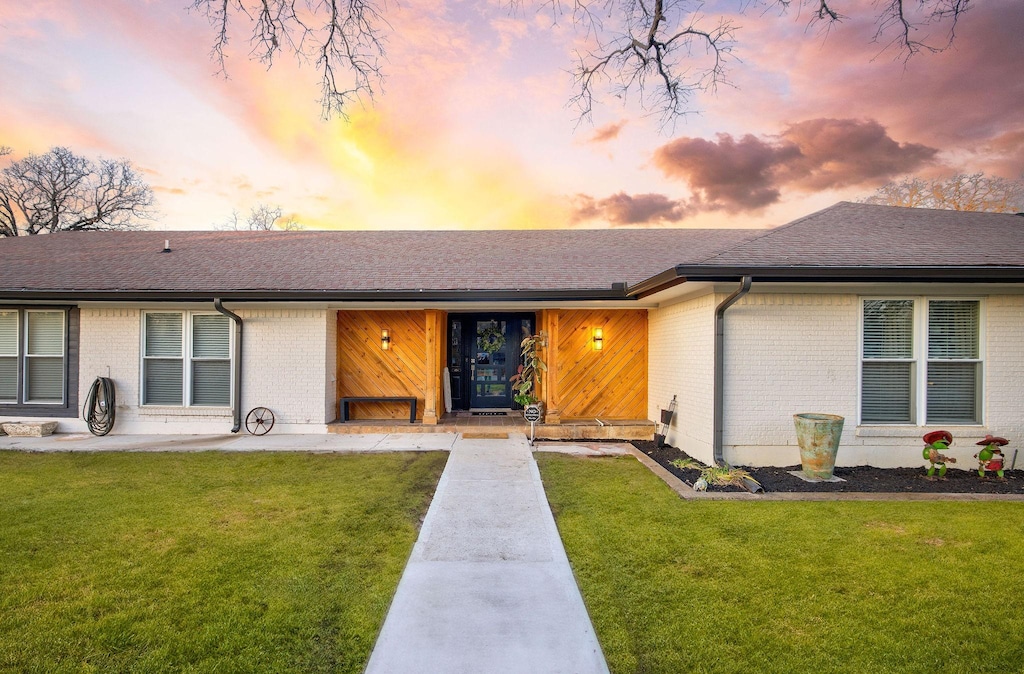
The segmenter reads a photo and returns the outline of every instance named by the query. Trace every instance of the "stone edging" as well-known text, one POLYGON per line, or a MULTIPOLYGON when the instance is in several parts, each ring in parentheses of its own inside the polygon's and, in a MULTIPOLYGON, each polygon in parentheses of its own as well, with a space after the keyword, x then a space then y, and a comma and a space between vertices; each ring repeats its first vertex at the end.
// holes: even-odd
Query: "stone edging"
POLYGON ((735 500, 758 501, 959 501, 963 502, 980 501, 1009 501, 1024 502, 1024 495, 1014 494, 938 493, 836 492, 772 492, 761 494, 754 494, 743 492, 696 492, 674 475, 648 456, 630 444, 628 452, 665 482, 668 486, 682 498, 688 500, 735 500))

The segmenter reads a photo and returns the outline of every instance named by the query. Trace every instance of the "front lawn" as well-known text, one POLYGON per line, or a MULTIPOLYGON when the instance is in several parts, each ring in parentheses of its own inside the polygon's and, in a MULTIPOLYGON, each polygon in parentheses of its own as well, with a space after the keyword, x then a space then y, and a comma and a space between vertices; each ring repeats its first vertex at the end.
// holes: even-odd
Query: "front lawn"
POLYGON ((175 453, 33 454, 0 451, 0 671, 238 671, 253 672, 362 671, 380 627, 446 459, 442 453, 368 455, 175 453))
POLYGON ((586 459, 550 454, 537 454, 546 492, 600 641, 613 672, 963 672, 1024 672, 1024 563, 1024 503, 884 502, 764 502, 682 501, 634 458, 586 459))

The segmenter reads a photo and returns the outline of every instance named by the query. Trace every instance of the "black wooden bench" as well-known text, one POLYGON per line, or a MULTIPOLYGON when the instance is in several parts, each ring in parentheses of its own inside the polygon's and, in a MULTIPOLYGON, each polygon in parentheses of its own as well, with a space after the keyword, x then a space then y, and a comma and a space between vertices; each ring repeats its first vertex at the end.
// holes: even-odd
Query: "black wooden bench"
POLYGON ((344 397, 340 399, 339 406, 340 419, 343 423, 349 421, 349 403, 372 402, 389 402, 408 403, 410 406, 410 423, 415 423, 416 419, 417 405, 417 397, 385 396, 360 396, 358 397, 344 397))

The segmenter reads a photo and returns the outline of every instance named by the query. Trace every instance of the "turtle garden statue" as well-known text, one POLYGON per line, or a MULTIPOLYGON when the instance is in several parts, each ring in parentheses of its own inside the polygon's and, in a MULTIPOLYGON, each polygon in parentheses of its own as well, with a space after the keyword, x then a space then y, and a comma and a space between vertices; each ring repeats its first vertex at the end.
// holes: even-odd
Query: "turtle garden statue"
POLYGON ((943 480, 947 470, 947 463, 956 463, 956 458, 944 456, 941 452, 949 447, 953 439, 952 433, 944 430, 938 430, 927 433, 922 437, 926 444, 921 455, 931 463, 927 475, 927 479, 935 479, 935 472, 938 467, 938 478, 943 480))
POLYGON ((985 478, 988 471, 994 471, 999 479, 1004 478, 1004 456, 1001 448, 1009 443, 1005 438, 990 435, 986 435, 984 439, 976 443, 976 444, 984 447, 978 453, 973 456, 978 459, 979 465, 978 473, 980 477, 985 478))

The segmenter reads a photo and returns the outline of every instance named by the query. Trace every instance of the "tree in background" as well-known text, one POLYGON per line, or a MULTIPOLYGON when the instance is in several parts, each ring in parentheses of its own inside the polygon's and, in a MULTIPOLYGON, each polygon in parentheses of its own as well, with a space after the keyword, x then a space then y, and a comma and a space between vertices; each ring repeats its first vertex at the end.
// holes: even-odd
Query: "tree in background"
MULTIPOLYGON (((100 159, 95 162, 75 154, 67 148, 55 147, 42 155, 32 154, 11 163, 0 171, 0 236, 7 237, 66 231, 127 230, 141 228, 143 221, 151 218, 154 199, 152 190, 129 161, 100 159)), ((9 148, 0 148, 0 155, 11 153, 9 148)))
MULTIPOLYGON (((555 24, 567 17, 592 47, 576 53, 574 104, 581 120, 589 119, 598 92, 632 99, 669 122, 691 111, 689 101, 696 92, 714 90, 725 82, 737 27, 727 16, 706 16, 704 3, 682 0, 500 0, 511 11, 549 11, 555 24)), ((386 0, 193 0, 191 8, 208 19, 216 32, 211 54, 224 74, 232 25, 241 23, 248 34, 250 54, 270 68, 278 55, 285 51, 314 66, 320 75, 320 98, 325 118, 336 112, 344 118, 353 103, 373 99, 381 89, 389 27, 386 0)), ((973 0, 879 0, 871 5, 878 28, 874 39, 905 59, 921 52, 940 52, 951 45, 958 20, 969 8, 973 0), (919 31, 924 28, 943 27, 945 39, 927 43, 919 31)), ((852 0, 735 0, 737 8, 803 12, 825 31, 845 18, 846 5, 863 12, 868 3, 857 3, 852 0)))
POLYGON ((892 182, 879 188, 874 195, 863 199, 863 203, 896 206, 966 211, 1007 212, 1024 212, 1024 183, 1020 180, 1010 180, 996 176, 987 176, 983 173, 957 174, 949 178, 928 180, 916 177, 909 177, 897 182, 892 182))
POLYGON ((281 207, 273 207, 260 203, 253 207, 250 211, 244 222, 240 220, 240 215, 237 211, 233 211, 231 217, 224 223, 215 228, 224 231, 296 231, 303 228, 292 215, 285 216, 281 207))

